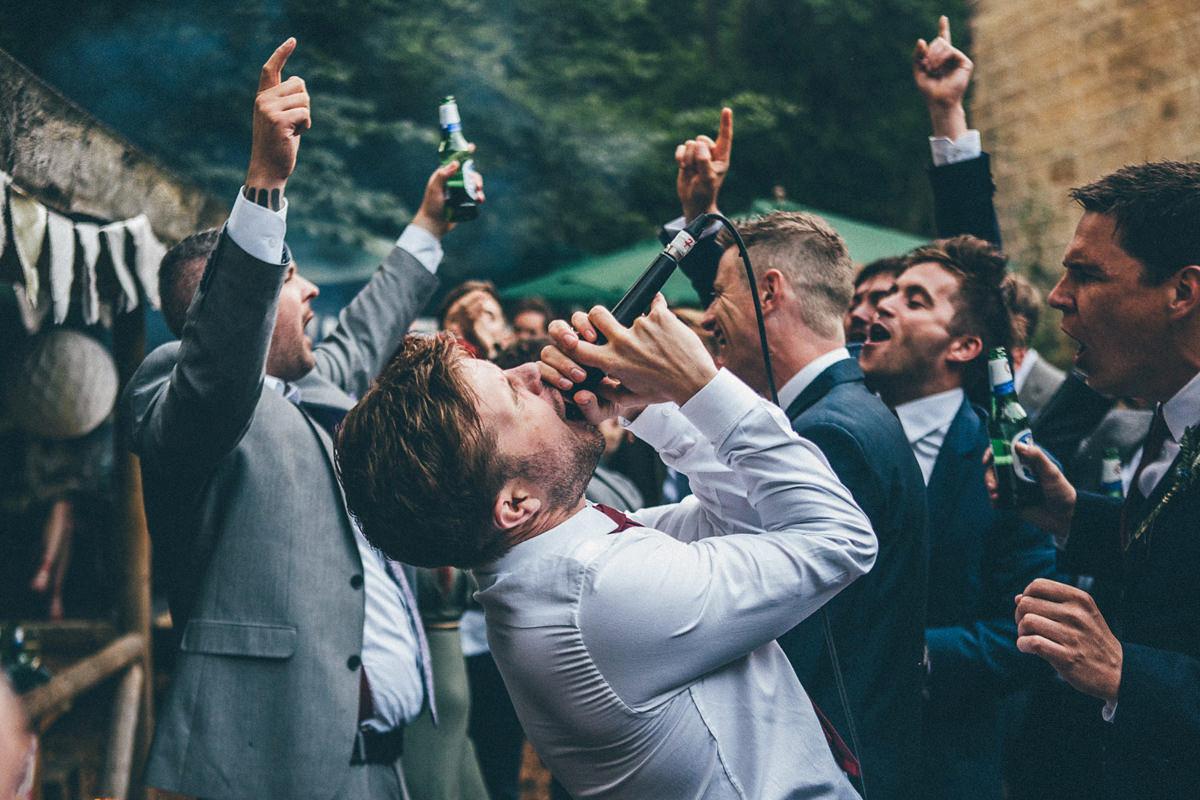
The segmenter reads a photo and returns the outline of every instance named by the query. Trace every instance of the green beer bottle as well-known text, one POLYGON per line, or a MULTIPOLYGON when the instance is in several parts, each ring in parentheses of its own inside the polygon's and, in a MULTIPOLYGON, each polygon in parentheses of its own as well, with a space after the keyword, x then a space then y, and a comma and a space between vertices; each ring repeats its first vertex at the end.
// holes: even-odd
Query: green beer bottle
POLYGON ((459 170, 447 180, 445 191, 445 220, 456 222, 474 219, 478 213, 478 203, 473 162, 467 141, 463 134, 459 112, 454 96, 446 96, 439 107, 439 118, 442 134, 438 152, 441 166, 456 160, 460 165, 459 170))
POLYGON ((989 351, 988 362, 992 391, 990 416, 988 426, 999 493, 998 508, 1008 509, 1034 504, 1042 498, 1040 488, 1031 469, 1021 463, 1014 445, 1019 442, 1033 443, 1028 415, 1018 401, 1008 356, 1004 348, 994 348, 989 351))
POLYGON ((1100 468, 1100 494, 1121 499, 1124 495, 1121 472, 1120 456, 1117 448, 1110 447, 1105 449, 1100 468))

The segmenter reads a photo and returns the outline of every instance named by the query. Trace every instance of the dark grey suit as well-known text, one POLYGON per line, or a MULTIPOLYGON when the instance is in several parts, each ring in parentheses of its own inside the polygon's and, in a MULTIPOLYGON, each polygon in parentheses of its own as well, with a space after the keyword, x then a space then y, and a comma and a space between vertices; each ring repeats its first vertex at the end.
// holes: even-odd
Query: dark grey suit
POLYGON ((1031 366, 1018 393, 1018 399, 1031 418, 1035 418, 1055 393, 1066 377, 1066 373, 1062 370, 1039 357, 1031 366))
MULTIPOLYGON (((132 380, 122 405, 133 448, 141 460, 147 516, 160 563, 166 564, 169 599, 180 648, 173 681, 159 719, 145 778, 148 784, 179 793, 213 798, 330 797, 347 785, 358 713, 364 609, 363 570, 333 466, 331 436, 307 413, 264 385, 264 367, 280 288, 288 266, 256 261, 223 234, 191 307, 181 342, 161 346, 144 361, 132 380)), ((304 400, 346 410, 366 388, 435 287, 436 279, 408 253, 394 248, 365 290, 340 314, 338 328, 315 349, 316 368, 298 383, 304 400)))
POLYGON ((922 476, 899 422, 878 397, 867 390, 858 361, 846 358, 827 367, 786 409, 794 430, 817 445, 870 520, 878 538, 878 556, 871 570, 828 602, 820 615, 812 615, 777 640, 812 698, 847 742, 851 742, 825 637, 822 615, 828 617, 861 750, 858 754, 870 798, 909 798, 920 794, 923 653, 928 561, 925 488, 922 476))

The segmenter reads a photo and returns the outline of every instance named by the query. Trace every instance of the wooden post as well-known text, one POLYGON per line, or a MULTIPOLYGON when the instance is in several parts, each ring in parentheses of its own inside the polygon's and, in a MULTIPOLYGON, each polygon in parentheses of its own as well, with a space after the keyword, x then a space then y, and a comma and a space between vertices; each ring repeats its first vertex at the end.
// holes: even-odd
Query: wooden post
MULTIPOLYGON (((144 679, 141 683, 141 701, 137 735, 132 754, 133 767, 139 775, 146 757, 153 732, 153 686, 151 584, 151 547, 143 504, 139 460, 118 440, 114 451, 119 466, 115 532, 124 572, 120 598, 121 627, 125 631, 140 634, 145 644, 141 662, 144 679)), ((112 346, 121 386, 125 386, 145 355, 145 315, 139 307, 132 312, 120 315, 114 320, 112 346)), ((133 799, 142 798, 144 789, 139 784, 132 793, 133 799)))
POLYGON ((133 753, 138 725, 144 674, 140 663, 134 663, 129 667, 121 681, 114 698, 104 769, 101 778, 100 797, 124 800, 129 796, 133 766, 133 753))

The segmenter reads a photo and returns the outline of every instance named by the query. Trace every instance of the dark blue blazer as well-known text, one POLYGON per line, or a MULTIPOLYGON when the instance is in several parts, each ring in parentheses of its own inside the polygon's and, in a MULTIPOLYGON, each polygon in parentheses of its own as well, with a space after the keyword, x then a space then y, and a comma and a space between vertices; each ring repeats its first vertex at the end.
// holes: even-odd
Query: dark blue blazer
POLYGON ((992 509, 984 481, 983 453, 989 443, 982 413, 964 399, 948 431, 928 484, 930 555, 927 643, 930 656, 925 724, 925 795, 929 798, 1000 798, 1002 741, 1006 713, 1005 697, 1048 671, 1045 662, 1017 651, 1013 598, 1035 578, 1050 575, 1056 563, 1051 536, 1023 522, 1013 513, 992 509))
MULTIPOLYGON (((852 358, 828 366, 786 409, 795 431, 818 446, 873 524, 880 545, 874 568, 842 591, 825 606, 861 748, 859 756, 871 800, 920 797, 920 747, 922 667, 927 559, 925 495, 922 476, 898 420, 877 397, 866 389, 861 368, 852 358)), ((806 689, 846 740, 850 741, 826 643, 821 615, 817 613, 778 639, 806 689)))
POLYGON ((1120 581, 1123 590, 1121 601, 1109 623, 1122 643, 1123 662, 1116 714, 1106 732, 1109 738, 1104 754, 1105 785, 1111 797, 1195 798, 1200 790, 1200 479, 1188 484, 1179 458, 1146 501, 1129 511, 1137 522, 1161 502, 1171 483, 1181 480, 1171 499, 1164 504, 1151 529, 1122 552, 1119 529, 1121 501, 1084 493, 1079 495, 1066 550, 1061 561, 1064 569, 1120 581))

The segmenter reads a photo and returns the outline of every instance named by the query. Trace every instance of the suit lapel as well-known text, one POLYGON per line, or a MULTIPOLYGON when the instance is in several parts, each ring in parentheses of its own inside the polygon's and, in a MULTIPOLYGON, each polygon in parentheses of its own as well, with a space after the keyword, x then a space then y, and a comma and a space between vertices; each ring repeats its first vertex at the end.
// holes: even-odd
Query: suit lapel
POLYGON ((787 408, 786 413, 790 420, 794 420, 832 390, 837 384, 865 380, 861 368, 856 360, 847 358, 836 362, 817 375, 787 408))

